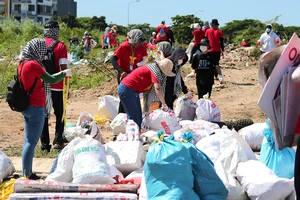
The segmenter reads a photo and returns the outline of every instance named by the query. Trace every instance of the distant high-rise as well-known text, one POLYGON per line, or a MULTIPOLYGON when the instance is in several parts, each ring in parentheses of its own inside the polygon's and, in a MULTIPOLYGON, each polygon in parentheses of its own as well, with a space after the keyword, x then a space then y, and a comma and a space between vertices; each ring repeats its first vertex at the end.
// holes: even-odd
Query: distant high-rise
POLYGON ((17 0, 0 0, 0 17, 12 16, 16 19, 22 22, 23 21, 28 18, 30 18, 37 22, 43 23, 51 18, 53 15, 62 16, 68 15, 70 13, 77 17, 77 2, 74 2, 74 0, 17 0))
POLYGON ((53 5, 57 4, 56 5, 56 11, 54 8, 53 12, 55 12, 52 14, 59 16, 65 16, 69 14, 69 13, 77 17, 77 2, 74 2, 74 0, 53 0, 53 5))

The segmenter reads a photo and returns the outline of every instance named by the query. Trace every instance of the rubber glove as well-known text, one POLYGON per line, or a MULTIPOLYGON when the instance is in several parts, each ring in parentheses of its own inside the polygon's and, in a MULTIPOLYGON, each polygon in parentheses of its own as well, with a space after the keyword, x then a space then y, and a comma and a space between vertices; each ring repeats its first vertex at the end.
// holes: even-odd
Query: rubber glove
POLYGON ((223 75, 219 75, 219 80, 220 84, 223 84, 224 82, 224 76, 223 75))
POLYGON ((170 109, 166 104, 162 104, 161 110, 165 112, 171 111, 170 110, 170 109))
POLYGON ((66 77, 69 78, 73 77, 72 76, 72 74, 71 69, 66 69, 62 71, 62 72, 66 73, 66 77))

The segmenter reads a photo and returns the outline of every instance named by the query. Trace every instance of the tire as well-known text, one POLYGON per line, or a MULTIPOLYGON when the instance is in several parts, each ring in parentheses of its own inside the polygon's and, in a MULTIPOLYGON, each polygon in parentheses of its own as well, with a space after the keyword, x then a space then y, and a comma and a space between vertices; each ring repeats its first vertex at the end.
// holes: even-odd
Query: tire
POLYGON ((238 131, 243 128, 247 126, 251 125, 255 122, 252 121, 252 119, 242 119, 238 120, 232 121, 216 122, 212 122, 218 124, 220 127, 221 129, 223 125, 224 127, 224 125, 228 127, 228 129, 233 129, 233 128, 237 131, 238 131))

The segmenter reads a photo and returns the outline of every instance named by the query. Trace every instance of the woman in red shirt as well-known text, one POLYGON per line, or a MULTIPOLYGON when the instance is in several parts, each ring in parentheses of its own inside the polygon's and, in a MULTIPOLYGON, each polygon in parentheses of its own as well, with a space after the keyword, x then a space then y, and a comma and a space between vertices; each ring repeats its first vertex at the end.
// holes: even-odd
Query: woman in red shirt
POLYGON ((166 111, 168 108, 166 104, 163 92, 161 85, 163 81, 165 76, 176 76, 172 71, 173 65, 172 61, 166 58, 162 60, 155 63, 148 64, 139 68, 135 70, 123 79, 118 88, 118 94, 122 104, 126 111, 128 119, 132 119, 141 129, 142 117, 142 111, 140 101, 139 94, 149 90, 154 87, 156 92, 159 99, 162 104, 162 109, 166 111))
POLYGON ((38 180, 40 177, 32 173, 32 165, 35 147, 41 135, 44 123, 45 108, 46 102, 46 97, 44 88, 43 81, 52 84, 54 84, 60 81, 67 75, 72 75, 69 69, 63 71, 56 74, 50 75, 41 64, 45 56, 47 51, 46 44, 44 39, 35 38, 28 42, 21 54, 21 58, 20 62, 18 66, 18 71, 19 79, 24 88, 27 93, 28 92, 36 79, 36 84, 30 97, 30 104, 26 110, 21 113, 24 117, 25 132, 24 139, 24 143, 22 151, 22 174, 29 179, 38 180))
MULTIPOLYGON (((145 37, 142 31, 138 29, 132 29, 128 34, 128 41, 123 42, 115 51, 113 56, 111 60, 113 66, 117 71, 117 80, 120 85, 120 81, 137 68, 142 65, 142 63, 146 60, 147 56, 147 50, 142 45, 144 44, 145 38, 145 37)), ((119 113, 125 113, 125 111, 120 103, 119 108, 119 113)))

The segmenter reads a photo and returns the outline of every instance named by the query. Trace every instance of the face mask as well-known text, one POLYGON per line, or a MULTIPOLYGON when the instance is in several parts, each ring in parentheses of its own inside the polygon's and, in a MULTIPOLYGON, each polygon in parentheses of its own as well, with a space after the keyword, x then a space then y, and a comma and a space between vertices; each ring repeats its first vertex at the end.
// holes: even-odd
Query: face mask
POLYGON ((271 29, 270 28, 266 28, 266 32, 269 33, 270 33, 271 29))
POLYGON ((178 61, 178 65, 181 65, 183 63, 183 59, 179 59, 178 61))
POLYGON ((200 46, 201 53, 202 52, 203 52, 207 51, 208 47, 206 46, 200 46))

